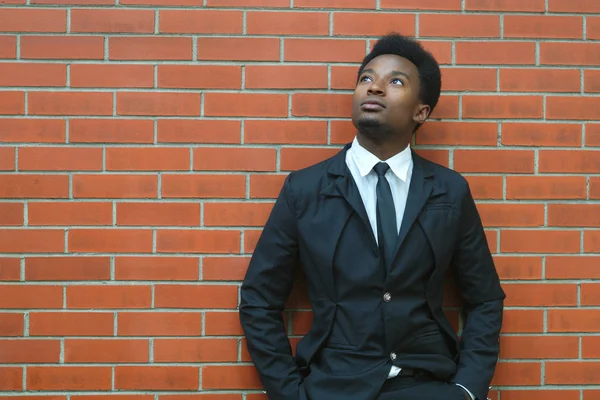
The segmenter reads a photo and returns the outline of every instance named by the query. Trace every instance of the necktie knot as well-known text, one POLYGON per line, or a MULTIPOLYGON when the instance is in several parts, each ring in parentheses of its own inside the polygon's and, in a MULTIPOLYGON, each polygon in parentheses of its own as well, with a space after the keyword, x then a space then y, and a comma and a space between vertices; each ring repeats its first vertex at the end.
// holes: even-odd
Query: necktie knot
POLYGON ((373 169, 379 177, 381 177, 385 176, 385 175, 390 168, 388 164, 384 162, 380 162, 374 166, 373 169))

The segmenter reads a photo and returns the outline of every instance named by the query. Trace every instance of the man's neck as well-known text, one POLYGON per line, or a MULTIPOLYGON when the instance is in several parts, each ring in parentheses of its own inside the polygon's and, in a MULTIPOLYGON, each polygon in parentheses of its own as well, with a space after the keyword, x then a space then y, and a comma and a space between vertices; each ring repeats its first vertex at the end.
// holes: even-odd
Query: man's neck
POLYGON ((395 140, 388 140, 381 142, 374 141, 369 137, 358 132, 357 137, 358 142, 361 146, 381 160, 385 161, 386 160, 405 150, 410 143, 410 137, 407 139, 403 137, 400 137, 395 140))

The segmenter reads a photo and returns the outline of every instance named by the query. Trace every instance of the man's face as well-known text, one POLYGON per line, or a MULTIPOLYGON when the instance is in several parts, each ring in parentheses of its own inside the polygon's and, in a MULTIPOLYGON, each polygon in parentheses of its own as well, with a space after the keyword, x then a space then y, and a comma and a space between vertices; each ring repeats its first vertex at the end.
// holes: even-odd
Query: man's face
MULTIPOLYGON (((415 124, 424 122, 429 112, 429 107, 422 104, 419 99, 420 82, 418 70, 412 62, 400 56, 387 54, 376 57, 367 64, 361 74, 354 92, 353 100, 352 119, 355 126, 362 132, 368 132, 372 135, 381 134, 403 133, 409 131, 412 135, 412 130, 415 124)), ((374 138, 372 139, 385 139, 384 137, 374 138)))

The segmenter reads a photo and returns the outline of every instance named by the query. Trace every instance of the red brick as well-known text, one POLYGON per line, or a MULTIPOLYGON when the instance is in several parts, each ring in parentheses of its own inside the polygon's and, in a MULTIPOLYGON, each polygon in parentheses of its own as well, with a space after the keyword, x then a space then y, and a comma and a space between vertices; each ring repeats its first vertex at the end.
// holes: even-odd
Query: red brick
POLYGON ((500 90, 506 92, 578 92, 580 91, 580 72, 576 70, 546 69, 535 68, 537 69, 500 69, 500 90))
POLYGON ((496 38, 500 37, 500 20, 499 16, 489 15, 467 15, 431 14, 421 14, 419 17, 419 36, 446 37, 456 38, 461 37, 473 38, 482 37, 492 37, 496 38))
POLYGON ((117 324, 119 336, 197 336, 202 334, 202 318, 201 313, 195 312, 165 312, 154 311, 150 312, 119 312, 117 324))
POLYGON ((0 260, 0 281, 20 281, 21 268, 20 265, 20 259, 15 257, 2 257, 0 260))
POLYGON ((548 204, 548 226, 575 227, 600 227, 600 205, 596 204, 548 204))
POLYGON ((171 88, 181 88, 190 89, 194 88, 225 89, 237 89, 241 88, 241 67, 237 66, 221 66, 199 65, 158 65, 158 87, 171 88))
POLYGON ((339 149, 333 148, 282 148, 280 155, 281 160, 280 165, 281 171, 291 171, 301 169, 310 166, 333 156, 340 151, 339 149))
POLYGON ((159 16, 159 31, 162 33, 167 33, 171 34, 176 33, 211 34, 241 34, 243 29, 243 13, 239 11, 194 10, 161 10, 159 16))
POLYGON ((476 199, 501 199, 503 196, 503 178, 500 176, 480 176, 477 175, 473 176, 465 176, 469 184, 472 195, 476 199))
POLYGON ((249 11, 246 15, 246 28, 247 34, 254 35, 329 35, 329 17, 328 13, 322 12, 280 12, 258 11, 249 11))
MULTIPOLYGON (((22 337, 24 334, 24 315, 21 313, 0 313, 0 334, 4 337, 22 337)), ((0 375, 2 374, 0 371, 0 375)), ((0 378, 0 382, 2 381, 0 378)))
POLYGON ((550 385, 557 384, 580 385, 590 385, 597 384, 600 382, 597 371, 600 369, 600 362, 568 362, 550 361, 546 363, 545 378, 545 382, 550 385))
POLYGON ((315 62, 361 62, 365 55, 365 40, 322 39, 284 39, 284 61, 315 62))
POLYGON ((246 191, 246 178, 242 175, 209 175, 187 174, 179 175, 165 174, 162 178, 162 196, 165 198, 244 198, 246 191))
POLYGON ((100 92, 30 92, 28 99, 28 109, 30 114, 35 115, 74 115, 107 116, 113 114, 113 97, 112 93, 100 92))
POLYGON ((67 198, 69 193, 69 177, 65 175, 50 175, 46 174, 42 175, 28 174, 0 174, 0 198, 67 198))
POLYGON ((117 225, 124 226, 130 225, 139 226, 200 226, 200 203, 137 203, 127 202, 117 204, 117 225))
POLYGON ((585 143, 587 147, 593 146, 597 147, 600 146, 600 124, 586 124, 585 129, 586 129, 585 136, 585 143))
POLYGON ((62 308, 63 300, 63 291, 61 287, 57 286, 27 285, 2 285, 0 289, 0 308, 7 309, 25 309, 29 308, 46 309, 51 309, 62 308))
POLYGON ((442 73, 443 89, 447 91, 496 91, 497 83, 497 74, 495 68, 442 68, 441 73, 442 73))
POLYGON ((91 257, 65 256, 63 257, 27 257, 25 263, 25 277, 26 281, 78 281, 101 280, 110 280, 110 259, 107 257, 91 257))
POLYGON ((559 38, 572 39, 582 39, 583 35, 583 21, 582 17, 546 16, 528 16, 506 15, 504 18, 504 37, 509 38, 548 38, 555 39, 559 38))
POLYGON ((542 257, 524 257, 502 256, 494 257, 494 263, 499 275, 502 280, 538 280, 542 279, 542 257))
POLYGON ((469 123, 443 122, 432 121, 423 125, 416 135, 416 140, 417 144, 444 145, 476 145, 496 146, 497 142, 498 128, 496 123, 480 122, 469 123))
POLYGON ((194 170, 217 171, 274 171, 276 166, 276 150, 272 148, 196 148, 194 151, 194 170))
POLYGON ((204 99, 204 114, 207 116, 239 116, 262 117, 287 117, 288 113, 288 96, 284 94, 266 94, 244 93, 206 93, 204 99))
POLYGON ((600 117, 597 112, 600 106, 600 97, 555 97, 547 97, 546 119, 587 120, 600 120, 600 117))
POLYGON ((580 232, 576 231, 520 230, 502 230, 500 238, 500 252, 513 253, 578 253, 580 249, 580 232))
POLYGON ((351 143, 356 135, 356 129, 351 120, 347 119, 348 120, 330 120, 330 143, 333 144, 343 145, 351 143))
POLYGON ((422 46, 434 56, 440 65, 452 63, 452 42, 448 41, 440 41, 424 40, 419 42, 421 42, 422 46))
POLYGON ((3 339, 0 343, 0 362, 5 363, 58 363, 60 359, 60 341, 56 340, 21 339, 13 340, 9 340, 3 339))
POLYGON ((596 178, 592 177, 591 179, 590 177, 590 188, 589 190, 590 194, 590 198, 595 199, 599 199, 600 197, 600 178, 596 178))
POLYGON ((150 308, 152 304, 152 288, 149 286, 134 286, 130 285, 124 286, 95 286, 88 285, 84 286, 70 286, 66 288, 67 308, 72 309, 121 309, 150 308))
POLYGON ((23 367, 0 367, 0 390, 21 391, 23 390, 23 367))
POLYGON ((144 253, 152 251, 152 230, 116 229, 71 229, 69 232, 69 252, 108 253, 144 253))
POLYGON ((71 12, 71 32, 111 33, 154 33, 154 10, 94 9, 73 9, 71 12))
POLYGON ((594 0, 548 0, 548 12, 582 13, 600 13, 600 4, 594 0))
POLYGON ((461 0, 381 0, 381 8, 386 10, 386 8, 403 10, 407 9, 422 10, 436 10, 457 11, 461 10, 461 0))
POLYGON ((440 98, 438 103, 433 111, 430 116, 430 118, 437 119, 441 119, 446 118, 451 119, 455 119, 459 118, 459 96, 442 95, 440 98))
POLYGON ((66 32, 67 23, 66 20, 67 15, 65 10, 54 9, 18 8, 10 8, 8 9, 0 9, 0 24, 3 32, 51 32, 62 33, 66 32))
POLYGON ((456 42, 456 64, 497 64, 501 65, 520 64, 535 64, 535 43, 531 42, 511 42, 507 41, 503 42, 456 42))
POLYGON ((296 335, 303 335, 307 334, 310 330, 312 326, 313 320, 313 312, 300 311, 302 312, 292 312, 292 333, 296 335))
POLYGON ((157 198, 158 192, 158 177, 150 175, 136 175, 132 174, 122 175, 111 175, 103 174, 101 175, 77 175, 73 176, 73 194, 74 198, 157 198))
POLYGON ((600 92, 600 71, 596 70, 585 70, 584 73, 584 89, 586 93, 596 93, 600 92))
POLYGON ((135 280, 146 281, 195 281, 199 279, 199 262, 197 257, 165 257, 150 256, 146 257, 115 257, 115 279, 121 281, 135 280))
POLYGON ((328 85, 327 80, 328 80, 327 66, 302 66, 290 65, 286 66, 282 65, 273 66, 253 65, 249 65, 245 67, 245 87, 249 89, 325 89, 328 85))
POLYGON ((236 339, 211 339, 204 338, 200 339, 157 339, 154 343, 155 362, 233 362, 237 361, 238 343, 236 339))
POLYGON ((148 340, 114 339, 66 339, 64 346, 64 358, 66 363, 147 363, 149 359, 149 345, 148 340))
POLYGON ((201 99, 200 94, 196 93, 167 93, 163 92, 159 93, 119 92, 117 95, 117 104, 116 111, 118 115, 162 116, 199 116, 201 99))
POLYGON ((464 172, 510 173, 534 173, 534 152, 523 150, 456 150, 454 153, 454 167, 457 171, 464 172))
POLYGON ((331 89, 347 89, 352 90, 356 87, 357 81, 357 76, 358 68, 355 66, 337 66, 333 65, 331 68, 331 89))
POLYGON ((589 16, 587 17, 586 18, 586 38, 589 39, 600 39, 600 17, 595 17, 589 16))
POLYGON ((567 146, 580 147, 582 143, 582 132, 581 125, 577 124, 543 123, 507 123, 502 123, 502 144, 506 145, 529 146, 567 146))
POLYGON ((292 115, 303 117, 307 116, 318 117, 350 117, 352 109, 352 96, 345 94, 323 94, 301 93, 296 93, 292 95, 292 115))
POLYGON ((572 336, 527 336, 523 337, 507 336, 501 337, 500 346, 501 349, 500 354, 500 359, 544 359, 549 358, 553 359, 566 358, 578 358, 579 350, 579 338, 572 336))
POLYGON ((221 253, 225 254, 232 253, 239 253, 240 249, 240 232, 233 230, 220 231, 218 230, 162 230, 157 232, 157 251, 160 253, 221 253))
POLYGON ((506 179, 506 199, 538 199, 542 200, 553 199, 586 199, 586 177, 561 176, 507 176, 506 179))
POLYGON ((85 119, 71 119, 69 123, 69 141, 73 143, 133 143, 140 144, 144 143, 149 144, 154 142, 154 122, 151 120, 146 120, 136 119, 132 120, 124 119, 85 119))
POLYGON ((520 96, 516 95, 512 96, 473 96, 463 96, 463 118, 539 118, 543 117, 543 98, 540 96, 520 96))
POLYGON ((21 62, 17 63, 4 63, 0 64, 0 86, 16 87, 29 86, 54 87, 62 87, 66 86, 66 65, 58 64, 34 63, 28 63, 21 62))
POLYGON ((0 59, 12 59, 16 58, 16 51, 17 45, 16 36, 0 36, 0 59))
POLYGON ((25 110, 25 98, 23 92, 11 91, 0 91, 0 114, 15 115, 20 115, 24 114, 25 110))
POLYGON ((110 5, 114 4, 113 0, 30 0, 31 4, 36 4, 59 5, 84 5, 88 6, 93 5, 110 5))
POLYGON ((64 252, 64 231, 56 229, 0 229, 0 252, 11 253, 60 253, 64 252))
POLYGON ((511 307, 535 307, 544 306, 548 307, 561 306, 577 306, 577 284, 525 284, 521 283, 515 284, 510 284, 504 283, 503 288, 507 295, 505 305, 511 307))
MULTIPOLYGON (((343 9, 347 8, 354 9, 375 9, 376 5, 376 0, 294 0, 294 8, 326 8, 343 9)), ((288 0, 280 0, 286 2, 288 0)))
POLYGON ((441 150, 419 149, 415 149, 417 154, 424 158, 428 160, 446 167, 449 167, 449 150, 441 150))
POLYGON ((241 122, 234 120, 200 120, 196 119, 192 120, 184 119, 162 119, 158 121, 157 128, 158 132, 157 139, 158 143, 188 143, 211 144, 241 144, 241 122))
POLYGON ((92 367, 88 366, 82 367, 65 366, 55 367, 28 366, 27 371, 27 390, 110 390, 112 377, 111 367, 92 367))
POLYGON ((287 144, 326 144, 327 140, 327 125, 326 121, 295 121, 289 120, 285 121, 277 120, 247 120, 244 126, 244 143, 259 143, 270 144, 274 143, 287 144))
POLYGON ((118 4, 127 5, 138 5, 161 6, 167 6, 171 7, 176 6, 202 6, 205 0, 120 0, 118 4))
POLYGON ((115 388, 118 390, 197 390, 199 387, 199 368, 188 366, 115 366, 115 388))
POLYGON ((277 198, 287 175, 285 174, 270 175, 264 174, 250 174, 250 198, 270 198, 272 199, 277 198))
POLYGON ((73 225, 112 225, 112 204, 108 202, 101 203, 97 202, 31 202, 28 207, 28 219, 29 225, 62 225, 66 226, 73 225))
POLYGON ((64 143, 66 139, 66 124, 64 120, 54 119, 20 119, 2 118, 2 133, 0 136, 0 142, 5 143, 64 143))
POLYGON ((82 312, 32 312, 30 315, 30 336, 112 336, 114 328, 114 317, 113 313, 97 312, 90 313, 82 312))
POLYGON ((538 362, 529 362, 513 363, 499 362, 496 367, 495 374, 491 384, 495 386, 519 386, 523 385, 532 386, 536 386, 541 384, 541 364, 538 362))
POLYGON ((15 148, 9 147, 0 147, 0 171, 15 171, 16 165, 16 155, 15 148))
POLYGON ((197 40, 198 53, 197 60, 213 60, 236 61, 280 61, 280 40, 275 38, 228 38, 202 37, 197 40))
POLYGON ((287 8, 291 5, 289 0, 206 0, 206 5, 210 7, 249 7, 272 8, 287 8))
POLYGON ((110 37, 109 42, 109 54, 110 60, 192 60, 192 39, 188 37, 110 37))
POLYGON ((100 64, 72 64, 70 72, 70 87, 97 88, 152 88, 154 85, 154 69, 152 65, 100 64))
POLYGON ((190 170, 190 150, 187 148, 162 148, 158 147, 146 148, 132 148, 125 147, 121 148, 106 148, 106 169, 110 171, 157 171, 180 170, 190 170))
POLYGON ((581 290, 580 295, 580 304, 586 306, 596 306, 600 305, 600 285, 596 283, 582 283, 580 290, 581 290))
POLYGON ((600 358, 600 336, 583 336, 582 339, 582 358, 600 358))
POLYGON ((235 309, 238 304, 237 296, 238 288, 236 285, 208 285, 204 284, 198 285, 170 285, 166 284, 164 285, 156 285, 154 289, 154 301, 155 307, 162 308, 171 308, 184 309, 188 308, 199 309, 235 309))
POLYGON ((232 335, 237 336, 243 335, 243 331, 239 320, 239 316, 237 312, 206 312, 205 319, 206 326, 205 327, 206 335, 212 336, 215 335, 223 335, 228 336, 232 335))
POLYGON ((26 59, 75 59, 73 60, 94 59, 99 60, 104 58, 104 38, 97 36, 23 36, 20 41, 21 51, 21 58, 26 59))
POLYGON ((545 12, 545 0, 530 0, 526 2, 519 0, 466 0, 465 7, 466 11, 497 11, 520 12, 545 12))
POLYGON ((502 391, 502 400, 527 400, 536 398, 547 400, 580 400, 580 390, 559 390, 555 389, 543 390, 535 389, 531 390, 514 390, 502 391))
POLYGON ((550 256, 546 258, 546 279, 600 279, 600 269, 596 267, 598 266, 600 261, 600 257, 592 256, 550 256))
MULTIPOLYGON (((202 277, 204 281, 243 281, 249 262, 249 257, 204 257, 202 264, 202 277)), ((206 330, 208 330, 208 322, 207 324, 206 330)), ((205 317, 208 318, 208 313, 205 317)))
POLYGON ((204 222, 205 226, 257 226, 259 227, 264 225, 273 207, 272 203, 245 203, 206 203, 204 206, 204 222))
POLYGON ((597 332, 600 328, 600 321, 597 317, 597 310, 589 309, 552 309, 548 311, 548 332, 575 332, 579 333, 586 332, 597 332))
POLYGON ((540 42, 540 63, 544 65, 587 65, 594 66, 600 63, 600 43, 583 43, 551 42, 540 42))
POLYGON ((539 172, 548 173, 596 173, 600 172, 600 153, 592 150, 541 150, 539 153, 539 172))
POLYGON ((23 171, 41 170, 54 171, 98 171, 102 170, 102 149, 98 148, 62 147, 23 147, 19 149, 19 169, 23 171))
POLYGON ((544 204, 494 204, 484 203, 477 206, 483 222, 484 226, 489 227, 529 226, 534 227, 544 226, 544 204))
POLYGON ((202 380, 203 388, 208 389, 258 389, 262 388, 256 369, 252 366, 241 366, 204 366, 202 369, 202 380))
POLYGON ((584 252, 600 252, 600 231, 584 231, 584 252))
MULTIPOLYGON (((382 13, 384 12, 370 13, 348 12, 335 12, 333 19, 333 34, 343 36, 382 36, 391 31, 396 30, 401 25, 403 35, 415 36, 415 14, 382 13)), ((421 30, 423 25, 421 18, 421 30)))

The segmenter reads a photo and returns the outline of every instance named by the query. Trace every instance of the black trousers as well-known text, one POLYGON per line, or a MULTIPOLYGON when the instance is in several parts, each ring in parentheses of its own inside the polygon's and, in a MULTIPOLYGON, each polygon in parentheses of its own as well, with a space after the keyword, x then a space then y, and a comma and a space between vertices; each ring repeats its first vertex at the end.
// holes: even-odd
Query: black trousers
POLYGON ((376 400, 465 400, 465 393, 463 389, 453 383, 424 378, 404 377, 396 377, 386 381, 376 400))

